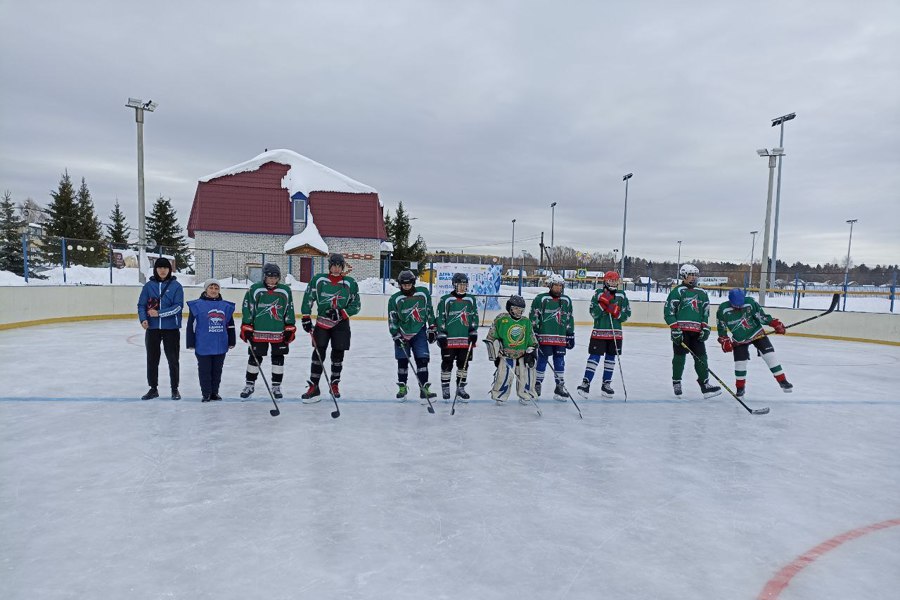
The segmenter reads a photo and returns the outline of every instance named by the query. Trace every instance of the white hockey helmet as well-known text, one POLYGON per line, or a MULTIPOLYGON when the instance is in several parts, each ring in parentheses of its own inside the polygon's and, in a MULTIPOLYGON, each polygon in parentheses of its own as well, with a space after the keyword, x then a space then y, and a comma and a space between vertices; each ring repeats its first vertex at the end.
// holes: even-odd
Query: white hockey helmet
POLYGON ((565 285, 565 280, 563 276, 555 273, 550 275, 547 279, 547 286, 550 287, 557 284, 564 287, 565 285))
POLYGON ((689 275, 693 275, 698 276, 700 272, 698 268, 692 264, 686 263, 681 266, 679 272, 682 279, 683 279, 689 275))

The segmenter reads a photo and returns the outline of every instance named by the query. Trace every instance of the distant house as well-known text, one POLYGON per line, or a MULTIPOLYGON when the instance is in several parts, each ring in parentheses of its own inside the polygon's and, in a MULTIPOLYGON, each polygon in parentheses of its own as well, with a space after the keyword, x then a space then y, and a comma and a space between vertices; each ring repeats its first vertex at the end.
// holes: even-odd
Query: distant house
POLYGON ((188 234, 196 240, 195 269, 199 277, 231 277, 258 279, 263 261, 279 264, 284 276, 289 272, 299 281, 308 281, 315 274, 326 270, 328 253, 343 253, 357 279, 379 276, 381 255, 387 236, 384 225, 383 209, 376 190, 290 150, 266 151, 250 160, 199 179, 188 223, 188 234))

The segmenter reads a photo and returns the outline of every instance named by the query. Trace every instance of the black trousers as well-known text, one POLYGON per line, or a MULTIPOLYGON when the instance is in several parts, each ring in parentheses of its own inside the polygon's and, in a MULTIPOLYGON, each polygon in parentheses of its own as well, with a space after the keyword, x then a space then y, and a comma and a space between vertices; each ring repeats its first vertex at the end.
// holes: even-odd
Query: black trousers
POLYGON ((196 355, 198 366, 198 372, 200 385, 203 396, 209 396, 213 394, 218 394, 220 385, 222 372, 226 354, 219 355, 196 355))
POLYGON ((180 339, 180 329, 146 329, 145 334, 145 342, 147 358, 147 377, 148 385, 154 388, 158 387, 158 372, 161 355, 160 348, 161 343, 167 359, 171 386, 174 389, 179 387, 180 370, 179 363, 180 339))

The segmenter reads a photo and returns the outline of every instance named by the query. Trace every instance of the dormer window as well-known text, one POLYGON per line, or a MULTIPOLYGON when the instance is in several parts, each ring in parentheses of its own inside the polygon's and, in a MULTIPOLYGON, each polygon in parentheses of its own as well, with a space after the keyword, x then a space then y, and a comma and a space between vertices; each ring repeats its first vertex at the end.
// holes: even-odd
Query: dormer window
POLYGON ((301 192, 297 192, 291 197, 292 205, 292 221, 295 223, 306 223, 307 219, 307 197, 301 192))

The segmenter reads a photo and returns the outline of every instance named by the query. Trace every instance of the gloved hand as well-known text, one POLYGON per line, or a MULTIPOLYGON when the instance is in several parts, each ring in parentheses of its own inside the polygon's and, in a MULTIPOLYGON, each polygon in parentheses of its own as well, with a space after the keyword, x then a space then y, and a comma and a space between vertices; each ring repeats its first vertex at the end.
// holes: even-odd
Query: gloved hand
POLYGON ((290 344, 295 339, 296 335, 296 326, 292 325, 286 325, 284 329, 283 339, 286 344, 290 344))
POLYGON ((611 295, 607 289, 598 297, 598 303, 604 311, 609 311, 609 307, 613 298, 612 293, 611 295))
POLYGON ((442 349, 446 349, 447 345, 447 335, 445 331, 440 331, 437 335, 437 342, 438 346, 442 349))
POLYGON ((503 359, 498 355, 493 361, 495 367, 499 367, 500 361, 503 359))
POLYGON ((311 319, 309 315, 303 315, 301 318, 301 322, 303 330, 308 333, 312 332, 313 327, 311 319))
POLYGON ((723 352, 728 353, 733 351, 733 344, 731 338, 727 336, 720 336, 717 340, 720 345, 721 345, 723 352))
POLYGON ((399 331, 392 335, 392 338, 396 347, 401 347, 405 342, 403 335, 400 331, 399 331))
POLYGON ((536 356, 534 348, 528 348, 523 356, 523 361, 526 367, 531 368, 535 366, 536 362, 536 356))
POLYGON ((619 318, 621 311, 621 307, 617 304, 611 303, 606 310, 613 318, 619 318))
POLYGON ((575 346, 575 339, 574 332, 569 331, 571 332, 567 332, 566 337, 566 348, 572 350, 575 346))
POLYGON ((682 344, 683 338, 683 333, 677 325, 674 324, 670 326, 670 333, 673 344, 678 345, 682 344))
POLYGON ((253 326, 250 324, 242 324, 240 332, 240 339, 245 342, 251 342, 254 330, 253 326))
POLYGON ((781 321, 777 319, 773 319, 770 323, 770 326, 772 326, 776 334, 786 334, 786 328, 781 321))
POLYGON ((468 340, 469 344, 473 346, 477 344, 478 338, 478 333, 476 328, 470 328, 468 334, 468 340))
POLYGON ((699 338, 701 342, 703 342, 707 341, 710 336, 711 332, 710 328, 708 326, 704 326, 700 333, 700 337, 699 338))
POLYGON ((426 334, 427 340, 429 344, 433 344, 437 338, 437 331, 434 326, 430 326, 427 330, 426 334))

